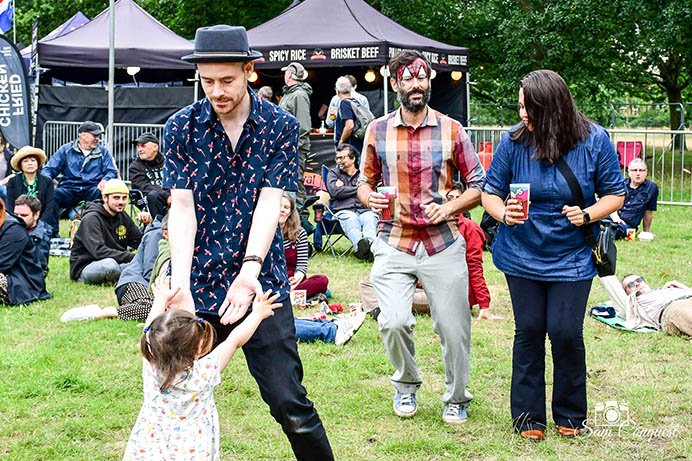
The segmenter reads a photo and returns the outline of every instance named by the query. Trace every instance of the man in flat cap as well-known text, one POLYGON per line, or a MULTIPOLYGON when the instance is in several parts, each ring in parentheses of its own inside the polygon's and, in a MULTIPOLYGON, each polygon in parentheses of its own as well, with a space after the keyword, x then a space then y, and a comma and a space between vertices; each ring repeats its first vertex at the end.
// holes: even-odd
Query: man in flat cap
POLYGON ((133 188, 141 191, 147 199, 148 206, 152 219, 158 217, 163 218, 168 211, 171 201, 169 190, 162 188, 164 158, 159 149, 159 140, 152 132, 147 132, 142 134, 132 142, 137 146, 138 156, 129 167, 129 177, 133 188))
MULTIPOLYGON (((55 191, 55 213, 58 217, 59 209, 70 209, 83 201, 89 201, 98 200, 101 196, 101 192, 107 180, 118 177, 118 172, 107 149, 99 143, 102 132, 101 126, 93 121, 84 121, 79 128, 79 136, 77 140, 64 144, 52 155, 41 173, 53 179, 62 174, 62 178, 59 185, 55 191)), ((54 236, 57 236, 58 228, 54 230, 54 236)))
POLYGON ((245 28, 217 25, 197 29, 194 53, 182 59, 196 64, 206 98, 184 108, 170 118, 166 124, 162 140, 165 159, 163 186, 171 189, 172 202, 169 217, 169 228, 172 272, 171 287, 179 290, 168 307, 192 310, 215 326, 217 342, 223 341, 245 316, 253 298, 268 290, 280 294, 279 301, 284 305, 262 322, 250 340, 243 348, 249 370, 257 382, 263 399, 289 439, 297 460, 333 460, 333 455, 321 421, 301 382, 303 371, 296 344, 294 323, 281 234, 277 232, 282 192, 297 189, 299 125, 295 117, 277 106, 260 99, 246 82, 253 71, 253 60, 262 55, 249 48, 245 28))
POLYGON ((303 80, 307 78, 307 73, 303 65, 296 61, 281 69, 284 73, 284 78, 283 97, 278 105, 296 117, 299 123, 299 165, 298 188, 296 196, 296 202, 299 206, 299 210, 304 205, 307 193, 304 184, 304 172, 306 159, 310 151, 310 139, 309 135, 312 128, 310 112, 310 96, 313 91, 311 86, 303 80))

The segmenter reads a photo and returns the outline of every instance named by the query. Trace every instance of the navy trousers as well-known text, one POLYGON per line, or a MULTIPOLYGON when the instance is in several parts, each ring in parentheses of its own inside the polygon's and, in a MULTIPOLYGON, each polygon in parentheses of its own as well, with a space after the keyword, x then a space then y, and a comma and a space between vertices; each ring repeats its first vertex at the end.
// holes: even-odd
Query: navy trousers
MULTIPOLYGON (((302 386, 303 370, 297 348, 292 307, 288 298, 283 301, 283 306, 274 311, 275 315, 263 320, 253 336, 243 348, 249 370, 259 387, 262 398, 269 405, 271 414, 280 425, 290 442, 297 460, 329 461, 334 459, 325 430, 313 404, 307 397, 307 390, 302 386)), ((217 335, 217 343, 225 340, 236 325, 221 325, 217 313, 199 313, 198 315, 211 323, 215 328, 217 335)))
POLYGON ((515 331, 513 351, 511 393, 511 412, 515 430, 519 432, 530 429, 544 429, 547 423, 545 403, 545 338, 547 333, 550 340, 554 365, 552 405, 553 419, 556 425, 572 428, 582 428, 587 415, 586 376, 585 351, 582 332, 586 306, 591 286, 592 280, 565 282, 538 281, 506 275, 515 319, 515 331))

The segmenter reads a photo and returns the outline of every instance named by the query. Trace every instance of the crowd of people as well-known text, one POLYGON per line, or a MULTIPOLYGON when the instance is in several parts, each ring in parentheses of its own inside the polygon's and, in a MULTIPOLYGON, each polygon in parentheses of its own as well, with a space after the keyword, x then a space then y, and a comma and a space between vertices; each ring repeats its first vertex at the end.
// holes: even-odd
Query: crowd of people
MULTIPOLYGON (((649 233, 657 196, 656 184, 646 179, 646 162, 634 159, 628 166, 629 179, 624 181, 608 132, 579 112, 564 80, 554 72, 540 69, 523 77, 518 92, 520 123, 505 133, 486 172, 460 122, 430 108, 432 66, 421 52, 406 49, 391 57, 388 68, 400 108, 371 122, 360 138, 358 112, 369 105, 352 76, 339 77, 326 119, 333 122, 336 166, 328 172, 326 184, 335 214, 359 259, 373 262, 370 275, 358 285, 364 310, 336 319, 296 319, 290 295, 298 291, 323 302, 330 293, 327 275, 308 273, 309 243, 300 221, 307 195, 302 178, 309 145, 311 88, 300 62, 285 66, 283 97, 277 106, 270 87, 255 93, 247 86, 258 52, 249 48, 245 28, 219 25, 197 29, 193 53, 182 59, 196 65, 206 98, 185 107, 167 121, 161 142, 150 132, 133 139, 138 155, 130 167, 131 185, 141 193, 149 210, 132 218, 125 208, 132 190, 120 179, 109 151, 99 143, 102 127, 88 120, 79 127, 79 138, 61 147, 48 158, 43 150, 28 146, 0 159, 6 196, 0 199, 0 304, 23 304, 50 297, 45 285, 51 236, 58 236, 60 215, 76 209, 79 225, 72 240, 70 278, 80 283, 114 284, 118 306, 87 305, 66 310, 61 321, 114 318, 146 321, 142 338, 144 401, 127 446, 125 459, 166 458, 194 447, 196 456, 219 457, 219 424, 212 391, 237 348, 241 348, 264 401, 286 435, 298 460, 328 460, 334 457, 322 422, 302 383, 303 369, 295 340, 346 343, 364 322, 366 311, 375 318, 392 370, 393 412, 402 418, 412 418, 418 410, 417 393, 423 383, 415 355, 415 311, 428 313, 441 344, 445 381, 441 419, 450 424, 466 422, 473 397, 469 390, 472 305, 479 305, 478 319, 503 319, 490 313, 490 294, 483 276, 484 231, 467 213, 479 204, 499 223, 492 245, 493 264, 506 276, 515 322, 510 398, 513 429, 528 440, 542 441, 548 424, 545 405, 545 336, 550 338, 554 368, 552 415, 560 436, 576 437, 583 428, 587 413, 585 352, 582 326, 595 268, 583 231, 594 222, 608 218, 625 230, 640 226, 649 233), (585 207, 578 206, 558 163, 573 171, 583 191, 585 207), (509 197, 512 184, 531 184, 529 204, 509 197)), ((692 290, 677 281, 652 291, 641 276, 629 274, 622 281, 622 294, 613 294, 622 315, 673 334, 692 334, 692 290)))

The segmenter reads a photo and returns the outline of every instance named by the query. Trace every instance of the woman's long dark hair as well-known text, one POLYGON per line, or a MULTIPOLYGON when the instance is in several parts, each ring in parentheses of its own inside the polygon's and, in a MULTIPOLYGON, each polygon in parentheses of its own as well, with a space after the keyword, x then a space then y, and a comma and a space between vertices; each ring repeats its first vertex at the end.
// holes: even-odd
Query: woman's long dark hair
POLYGON ((572 149, 581 141, 585 140, 591 132, 591 120, 579 111, 569 90, 563 78, 555 72, 548 70, 537 70, 526 75, 521 81, 524 97, 524 106, 534 131, 529 130, 527 126, 523 125, 511 132, 510 137, 511 141, 520 142, 534 146, 534 157, 538 160, 545 160, 554 161, 563 154, 572 149))
POLYGON ((294 199, 290 193, 284 192, 282 196, 290 202, 290 213, 285 223, 281 228, 283 237, 295 244, 299 235, 301 228, 301 223, 294 199))

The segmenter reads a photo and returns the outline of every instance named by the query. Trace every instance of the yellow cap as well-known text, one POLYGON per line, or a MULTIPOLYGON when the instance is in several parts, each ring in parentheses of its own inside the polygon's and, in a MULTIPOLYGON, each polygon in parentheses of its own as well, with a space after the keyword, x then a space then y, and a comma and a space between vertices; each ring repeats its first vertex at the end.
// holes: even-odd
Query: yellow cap
POLYGON ((113 178, 115 179, 109 179, 106 183, 102 191, 102 195, 107 195, 116 193, 129 195, 129 190, 126 184, 122 180, 113 178))

